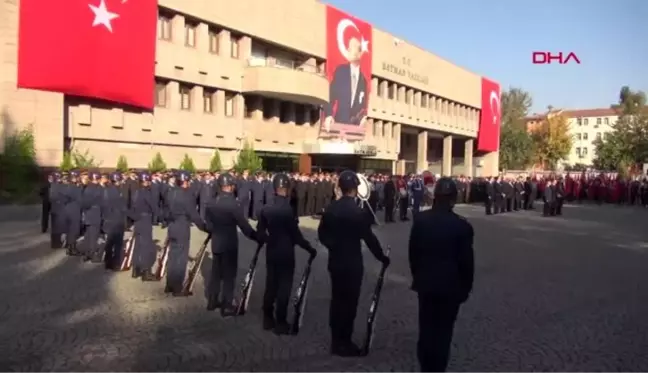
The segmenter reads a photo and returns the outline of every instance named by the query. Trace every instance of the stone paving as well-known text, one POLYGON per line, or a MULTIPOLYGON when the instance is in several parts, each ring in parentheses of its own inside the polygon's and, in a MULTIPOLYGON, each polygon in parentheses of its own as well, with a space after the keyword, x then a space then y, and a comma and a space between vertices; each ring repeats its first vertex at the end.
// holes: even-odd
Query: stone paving
MULTIPOLYGON (((264 277, 263 258, 250 303, 250 312, 242 318, 222 320, 218 314, 205 311, 202 276, 198 281, 194 298, 179 299, 163 295, 163 284, 134 281, 128 274, 114 274, 47 248, 47 237, 38 233, 38 223, 32 219, 0 221, 0 370, 23 371, 416 371, 417 305, 415 294, 409 290, 406 241, 410 224, 398 223, 376 229, 384 245, 391 245, 393 264, 388 271, 372 354, 365 358, 342 359, 328 355, 327 311, 329 294, 325 252, 316 261, 302 333, 295 337, 279 337, 260 329, 260 304, 264 277)), ((476 283, 473 296, 462 308, 456 329, 450 370, 462 371, 647 371, 648 367, 648 233, 646 225, 648 210, 610 206, 566 206, 564 217, 545 219, 536 212, 522 212, 486 218, 480 206, 459 206, 456 211, 470 219, 476 231, 476 283)), ((367 252, 365 283, 357 322, 356 339, 360 341, 379 263, 367 252)), ((239 278, 243 276, 255 246, 242 238, 239 278)), ((302 219, 302 230, 314 243, 316 220, 302 219)), ((298 257, 297 282, 307 255, 300 249, 298 257)), ((194 253, 205 235, 195 232, 192 245, 194 253)), ((165 233, 158 229, 155 236, 162 242, 165 233)), ((209 265, 206 259, 203 277, 209 265)))

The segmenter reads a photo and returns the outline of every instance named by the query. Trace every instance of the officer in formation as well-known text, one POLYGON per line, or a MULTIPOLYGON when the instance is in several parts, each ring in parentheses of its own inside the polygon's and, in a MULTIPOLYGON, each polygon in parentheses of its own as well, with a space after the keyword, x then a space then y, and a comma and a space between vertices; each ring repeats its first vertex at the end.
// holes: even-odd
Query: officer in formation
POLYGON ((275 195, 274 204, 265 206, 260 213, 257 227, 257 231, 261 241, 266 243, 266 284, 263 301, 263 329, 272 330, 277 334, 288 334, 290 329, 287 319, 288 305, 290 300, 295 267, 295 245, 299 245, 310 254, 310 263, 316 256, 316 250, 303 236, 299 228, 299 222, 291 206, 289 193, 291 185, 291 181, 288 175, 280 174, 274 176, 272 183, 275 195))
POLYGON ((330 317, 329 324, 331 332, 331 352, 336 355, 343 356, 359 356, 362 352, 352 341, 352 336, 364 271, 361 241, 365 243, 374 256, 385 265, 389 265, 389 258, 384 253, 378 240, 371 229, 371 222, 367 220, 363 211, 356 202, 359 179, 353 171, 344 171, 339 176, 338 186, 343 197, 331 203, 324 212, 318 228, 318 239, 329 251, 328 267, 331 283, 330 317))
POLYGON ((159 207, 156 203, 151 186, 150 174, 142 172, 139 176, 140 187, 134 186, 130 188, 130 208, 127 215, 133 223, 134 243, 132 278, 139 278, 143 281, 156 281, 157 277, 152 270, 154 264, 157 256, 157 248, 153 239, 153 226, 154 218, 157 216, 159 207))
POLYGON ((219 174, 217 183, 219 187, 218 196, 209 203, 206 208, 206 221, 207 231, 211 232, 211 249, 213 257, 211 272, 208 288, 208 302, 207 309, 211 311, 220 308, 222 317, 235 316, 237 307, 234 303, 234 289, 238 267, 238 227, 249 240, 257 241, 260 246, 262 241, 258 238, 258 234, 251 226, 245 217, 243 208, 234 195, 236 186, 241 184, 230 173, 219 174))
POLYGON ((516 178, 506 176, 504 177, 489 177, 485 179, 485 205, 486 215, 498 214, 508 212, 517 211, 530 205, 528 203, 527 193, 532 194, 530 187, 525 184, 524 180, 521 176, 516 178))
POLYGON ((456 181, 443 177, 436 182, 432 209, 416 214, 412 225, 409 241, 409 262, 413 281, 411 289, 418 294, 419 304, 419 335, 417 354, 422 372, 438 372, 445 371, 448 363, 454 326, 461 304, 467 300, 472 289, 474 274, 474 263, 473 244, 474 232, 471 224, 452 211, 457 199, 458 190, 456 181))

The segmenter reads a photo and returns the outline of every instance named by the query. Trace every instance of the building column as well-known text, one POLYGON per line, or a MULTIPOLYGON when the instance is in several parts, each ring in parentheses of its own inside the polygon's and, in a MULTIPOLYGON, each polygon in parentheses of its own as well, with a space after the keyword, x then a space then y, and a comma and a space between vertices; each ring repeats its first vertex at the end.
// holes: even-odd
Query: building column
POLYGON ((395 162, 395 175, 405 175, 406 163, 406 161, 404 160, 399 160, 395 162))
POLYGON ((312 165, 312 158, 310 154, 304 153, 299 155, 299 172, 303 174, 309 174, 313 171, 311 171, 312 165))
POLYGON ((452 145, 453 137, 450 135, 446 135, 443 140, 442 173, 443 176, 452 176, 452 145))
POLYGON ((464 145, 465 149, 464 150, 464 173, 466 177, 473 177, 473 159, 474 139, 467 139, 464 145))
POLYGON ((417 148, 416 169, 417 173, 428 169, 427 155, 428 151, 428 131, 420 131, 418 135, 417 142, 417 148))

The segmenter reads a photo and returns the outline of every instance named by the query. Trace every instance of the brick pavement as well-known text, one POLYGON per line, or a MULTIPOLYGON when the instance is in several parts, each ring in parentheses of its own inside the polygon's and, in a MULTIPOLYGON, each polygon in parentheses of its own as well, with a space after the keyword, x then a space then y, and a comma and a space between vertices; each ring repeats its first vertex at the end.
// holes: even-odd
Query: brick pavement
MULTIPOLYGON (((304 329, 298 337, 280 337, 261 331, 259 310, 265 272, 261 264, 250 305, 250 313, 243 318, 222 320, 218 314, 206 312, 201 278, 192 299, 176 299, 162 294, 162 284, 133 281, 127 274, 112 274, 47 248, 47 238, 38 234, 38 224, 34 221, 0 222, 0 333, 0 370, 59 371, 175 370, 190 371, 416 371, 415 348, 417 333, 416 297, 409 289, 406 250, 407 223, 381 227, 378 234, 384 244, 393 246, 393 264, 388 273, 373 352, 369 357, 354 359, 333 358, 328 353, 327 309, 329 292, 325 255, 318 257, 311 284, 304 329)), ((631 208, 583 206, 566 208, 565 217, 546 220, 531 212, 485 218, 482 207, 463 206, 456 209, 475 225, 477 271, 475 292, 461 312, 456 331, 451 369, 460 371, 617 370, 629 371, 648 370, 648 300, 645 289, 648 285, 648 231, 644 228, 648 211, 631 208)), ((357 325, 356 339, 360 338, 379 264, 367 252, 365 283, 357 325)), ((253 251, 253 245, 242 238, 239 277, 243 275, 253 251)), ((303 218, 302 227, 308 237, 314 240, 317 221, 303 218)), ((197 232, 192 239, 195 252, 204 236, 197 232)), ((307 255, 299 250, 298 263, 304 263, 307 255)), ((161 242, 164 233, 158 230, 155 235, 161 242)))

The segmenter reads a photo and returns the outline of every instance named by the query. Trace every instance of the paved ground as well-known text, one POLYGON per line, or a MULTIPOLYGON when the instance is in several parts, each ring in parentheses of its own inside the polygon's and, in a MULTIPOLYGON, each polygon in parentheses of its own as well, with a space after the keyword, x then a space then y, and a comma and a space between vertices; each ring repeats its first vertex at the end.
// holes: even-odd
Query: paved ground
MULTIPOLYGON (((127 274, 108 274, 98 267, 65 257, 61 251, 48 250, 45 237, 38 234, 37 222, 26 218, 19 222, 0 222, 0 326, 0 370, 39 371, 158 371, 416 371, 415 346, 417 335, 415 295, 409 289, 405 239, 409 225, 399 224, 379 228, 381 242, 393 246, 393 261, 384 290, 384 302, 379 314, 375 347, 370 357, 355 359, 332 358, 328 353, 327 311, 329 287, 325 269, 325 254, 317 259, 303 331, 298 337, 278 337, 260 330, 261 280, 255 285, 249 314, 237 320, 222 320, 217 313, 207 313, 203 296, 175 300, 162 294, 162 284, 134 282, 127 274)), ((648 211, 630 208, 584 206, 565 208, 565 217, 544 220, 535 211, 486 218, 481 207, 463 206, 456 209, 475 225, 477 271, 475 292, 461 312, 457 326, 450 369, 462 371, 648 371, 648 230, 644 229, 648 211)), ((356 338, 360 338, 379 264, 367 253, 365 289, 357 322, 356 338)), ((245 240, 240 262, 242 276, 254 248, 245 240)), ((301 226, 312 239, 317 222, 306 218, 301 226)), ((205 236, 194 234, 194 252, 205 236)), ((198 281, 196 292, 202 295, 202 278, 198 281)), ((307 260, 302 252, 298 262, 307 260)), ((264 271, 262 267, 258 279, 263 279, 264 271)))

